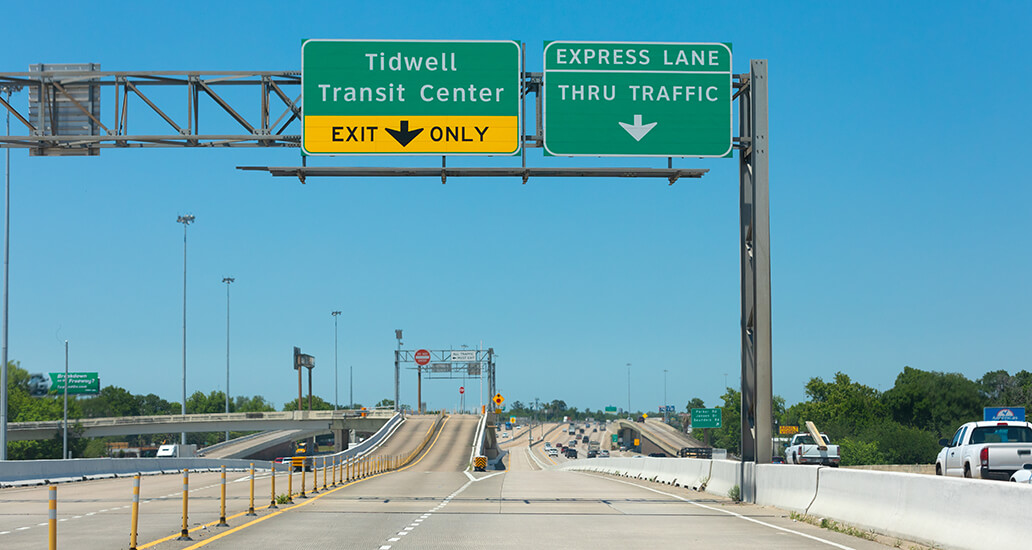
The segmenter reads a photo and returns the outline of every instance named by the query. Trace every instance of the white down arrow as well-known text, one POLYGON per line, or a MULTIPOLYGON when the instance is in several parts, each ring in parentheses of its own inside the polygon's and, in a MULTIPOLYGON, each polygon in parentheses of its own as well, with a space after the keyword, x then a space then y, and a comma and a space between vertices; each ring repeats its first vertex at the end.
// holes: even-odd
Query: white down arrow
POLYGON ((636 141, 640 141, 647 134, 657 125, 657 122, 653 122, 648 124, 642 124, 642 115, 636 114, 634 117, 634 123, 632 124, 621 122, 617 123, 632 136, 636 141))

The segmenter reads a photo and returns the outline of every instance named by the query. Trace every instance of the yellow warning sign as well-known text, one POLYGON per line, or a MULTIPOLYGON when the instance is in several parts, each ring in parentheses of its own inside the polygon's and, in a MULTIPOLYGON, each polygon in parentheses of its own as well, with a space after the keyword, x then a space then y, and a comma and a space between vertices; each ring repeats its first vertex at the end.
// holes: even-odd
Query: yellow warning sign
POLYGON ((318 154, 513 154, 519 149, 519 125, 517 116, 349 116, 320 115, 304 117, 304 140, 307 153, 318 154))
POLYGON ((504 401, 504 397, 499 393, 493 397, 493 402, 497 405, 501 405, 504 401))

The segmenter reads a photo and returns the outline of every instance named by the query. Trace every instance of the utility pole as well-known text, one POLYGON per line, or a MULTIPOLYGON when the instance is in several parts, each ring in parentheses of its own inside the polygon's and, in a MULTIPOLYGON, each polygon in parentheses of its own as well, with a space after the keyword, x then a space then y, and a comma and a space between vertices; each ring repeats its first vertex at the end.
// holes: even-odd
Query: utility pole
POLYGON ((68 459, 68 398, 69 370, 68 366, 69 360, 68 345, 68 341, 65 339, 65 362, 64 385, 63 395, 64 393, 63 430, 63 452, 62 459, 68 459))
POLYGON ((630 384, 631 380, 631 376, 630 371, 631 363, 627 363, 627 385, 628 405, 627 410, 628 418, 630 418, 631 412, 630 384))
POLYGON ((668 369, 663 369, 664 377, 664 398, 663 407, 664 419, 664 423, 668 423, 667 400, 667 377, 668 369))

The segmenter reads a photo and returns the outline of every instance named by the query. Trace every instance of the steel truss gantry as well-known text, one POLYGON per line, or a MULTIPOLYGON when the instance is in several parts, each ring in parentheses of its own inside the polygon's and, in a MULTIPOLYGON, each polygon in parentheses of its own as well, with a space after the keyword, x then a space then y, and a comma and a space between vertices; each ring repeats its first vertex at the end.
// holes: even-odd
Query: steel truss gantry
POLYGON ((22 134, 0 137, 0 147, 29 148, 32 155, 95 155, 103 148, 156 147, 300 147, 300 71, 140 71, 46 70, 0 74, 0 92, 28 90, 35 106, 21 110, 0 95, 0 103, 21 125, 22 134), (62 110, 87 121, 80 132, 70 132, 57 123, 62 110), (83 98, 84 89, 96 103, 89 104, 83 98))

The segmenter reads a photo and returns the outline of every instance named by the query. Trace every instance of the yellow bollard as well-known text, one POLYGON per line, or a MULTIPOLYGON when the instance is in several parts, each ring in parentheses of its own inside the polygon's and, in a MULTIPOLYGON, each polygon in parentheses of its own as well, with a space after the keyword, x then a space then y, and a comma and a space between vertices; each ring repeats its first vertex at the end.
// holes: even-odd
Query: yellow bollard
POLYGON ((327 472, 326 457, 323 457, 323 491, 327 491, 327 472))
POLYGON ((215 526, 225 527, 229 526, 226 520, 226 472, 224 464, 221 468, 221 481, 220 516, 219 522, 215 526))
POLYGON ((183 485, 182 508, 182 527, 181 534, 176 540, 187 541, 192 540, 189 535, 188 526, 188 504, 189 482, 189 478, 188 469, 184 468, 183 471, 183 485))
POLYGON ((334 456, 333 459, 333 486, 337 486, 339 484, 338 461, 338 457, 334 456))
POLYGON ((56 518, 57 504, 56 498, 57 489, 56 485, 49 485, 49 492, 48 514, 49 548, 51 550, 57 550, 57 516, 56 518))
POLYGON ((269 509, 274 509, 278 508, 276 501, 276 491, 275 487, 276 475, 276 464, 274 461, 271 465, 271 497, 269 509))
POLYGON ((293 496, 292 486, 293 472, 293 464, 289 468, 287 502, 289 504, 293 504, 292 496, 293 496))
POLYGON ((250 491, 249 508, 246 516, 256 516, 254 508, 254 486, 255 480, 254 467, 254 463, 250 463, 250 477, 249 481, 250 487, 250 491))
POLYGON ((139 497, 141 476, 138 474, 134 476, 132 503, 130 541, 129 550, 137 550, 138 519, 139 515, 139 497))
POLYGON ((312 494, 318 494, 318 467, 315 460, 315 457, 312 457, 311 465, 313 476, 313 483, 312 494))
POLYGON ((304 461, 302 459, 302 465, 300 475, 301 473, 301 488, 299 498, 307 498, 306 493, 306 481, 304 461))

